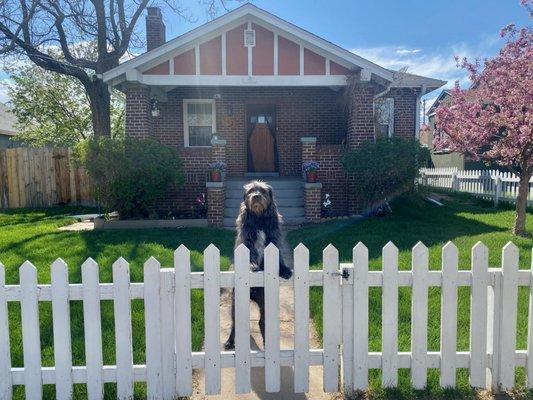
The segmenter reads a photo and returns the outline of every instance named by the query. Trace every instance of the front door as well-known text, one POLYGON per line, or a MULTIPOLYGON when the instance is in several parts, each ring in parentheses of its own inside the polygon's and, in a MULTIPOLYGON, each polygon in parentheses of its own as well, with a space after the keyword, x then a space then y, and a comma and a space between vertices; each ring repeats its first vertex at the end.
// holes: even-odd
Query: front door
POLYGON ((276 125, 275 110, 275 106, 269 105, 249 105, 247 112, 248 148, 248 172, 277 172, 277 167, 276 125))

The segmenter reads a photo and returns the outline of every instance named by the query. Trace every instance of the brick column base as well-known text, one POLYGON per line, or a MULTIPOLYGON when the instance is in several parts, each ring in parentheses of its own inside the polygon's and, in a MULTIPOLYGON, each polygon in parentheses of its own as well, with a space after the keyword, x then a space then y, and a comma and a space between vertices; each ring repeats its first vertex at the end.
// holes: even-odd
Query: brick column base
POLYGON ((218 227, 222 227, 223 223, 225 203, 225 187, 223 182, 206 182, 207 194, 207 219, 210 226, 218 227))
POLYGON ((304 189, 305 195, 304 199, 305 203, 305 211, 306 221, 313 223, 320 222, 321 216, 321 195, 322 183, 304 183, 304 189))

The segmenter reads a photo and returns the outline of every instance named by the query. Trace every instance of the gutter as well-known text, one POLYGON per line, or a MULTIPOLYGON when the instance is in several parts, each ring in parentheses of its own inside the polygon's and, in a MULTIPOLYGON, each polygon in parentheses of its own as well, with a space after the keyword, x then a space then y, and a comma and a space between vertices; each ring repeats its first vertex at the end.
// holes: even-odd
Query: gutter
POLYGON ((418 140, 420 137, 420 107, 421 97, 425 94, 426 90, 426 85, 422 83, 420 94, 417 96, 416 101, 416 110, 415 112, 416 116, 415 125, 415 138, 418 140))

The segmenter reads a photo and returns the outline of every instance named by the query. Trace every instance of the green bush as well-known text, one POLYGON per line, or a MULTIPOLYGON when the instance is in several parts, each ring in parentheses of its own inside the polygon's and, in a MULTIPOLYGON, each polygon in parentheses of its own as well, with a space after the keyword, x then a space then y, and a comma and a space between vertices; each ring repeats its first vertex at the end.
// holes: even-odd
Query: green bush
POLYGON ((79 144, 76 149, 77 159, 86 169, 95 184, 97 200, 110 210, 117 210, 121 219, 149 218, 155 215, 154 207, 157 199, 162 197, 169 188, 179 186, 183 183, 183 176, 181 166, 181 160, 177 151, 153 140, 121 139, 100 138, 86 141, 79 144))
POLYGON ((365 208, 376 206, 388 197, 413 187, 420 165, 426 165, 429 155, 429 151, 421 146, 415 139, 405 138, 380 138, 373 142, 366 142, 357 149, 345 154, 342 161, 344 167, 347 172, 356 176, 356 194, 362 201, 365 208))

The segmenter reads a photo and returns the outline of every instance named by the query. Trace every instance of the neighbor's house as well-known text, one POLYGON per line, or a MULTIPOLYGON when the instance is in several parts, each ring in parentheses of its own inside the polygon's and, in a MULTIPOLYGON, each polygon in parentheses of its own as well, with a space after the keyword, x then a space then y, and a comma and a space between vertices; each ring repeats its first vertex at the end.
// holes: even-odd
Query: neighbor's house
POLYGON ((432 167, 439 168, 457 168, 458 170, 473 169, 485 169, 486 167, 482 162, 474 161, 460 153, 447 150, 448 149, 436 149, 433 143, 435 136, 444 134, 439 129, 436 123, 436 111, 439 105, 450 100, 451 96, 450 91, 446 90, 443 90, 426 113, 428 120, 428 129, 425 134, 420 136, 420 143, 424 146, 428 147, 431 153, 431 157, 432 167))
POLYGON ((13 114, 9 112, 9 108, 4 104, 0 102, 0 149, 16 147, 20 146, 19 142, 12 139, 18 132, 15 127, 17 120, 13 114))
POLYGON ((390 136, 416 137, 419 129, 419 105, 421 96, 442 86, 445 81, 409 74, 397 74, 250 4, 246 4, 210 22, 167 42, 161 13, 158 8, 150 7, 146 18, 147 52, 126 62, 104 74, 104 81, 126 93, 126 136, 138 138, 153 138, 178 150, 182 156, 187 181, 182 189, 168 195, 159 207, 170 210, 191 208, 198 193, 208 192, 208 218, 213 225, 233 225, 242 196, 242 183, 253 177, 263 177, 273 183, 282 214, 289 223, 319 220, 321 210, 321 198, 329 192, 335 214, 356 214, 361 206, 352 194, 358 179, 346 175, 340 163, 343 153, 374 137, 376 132, 390 136), (213 161, 225 161, 227 165, 226 181, 221 184, 206 183, 208 164, 213 161), (319 184, 302 184, 301 163, 311 159, 320 162, 319 184), (357 82, 347 91, 347 75, 357 82), (376 122, 375 106, 384 111, 376 122))

